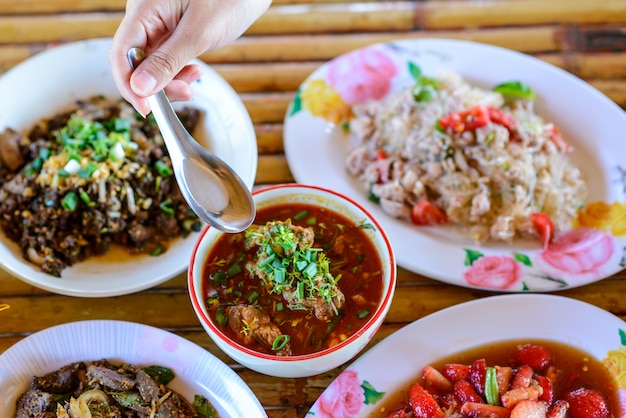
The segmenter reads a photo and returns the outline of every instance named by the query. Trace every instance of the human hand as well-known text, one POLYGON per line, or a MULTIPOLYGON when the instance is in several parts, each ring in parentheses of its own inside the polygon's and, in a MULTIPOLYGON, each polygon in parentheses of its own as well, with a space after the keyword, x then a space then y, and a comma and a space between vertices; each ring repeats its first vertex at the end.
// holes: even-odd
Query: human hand
POLYGON ((140 114, 147 115, 150 109, 146 98, 164 88, 171 100, 190 100, 193 93, 189 85, 201 76, 201 68, 188 62, 208 50, 214 50, 235 40, 269 7, 271 0, 128 0, 125 14, 113 38, 108 57, 115 82, 123 97, 131 103, 140 114), (127 59, 127 51, 133 47, 142 48, 146 54, 145 60, 133 71, 127 59))

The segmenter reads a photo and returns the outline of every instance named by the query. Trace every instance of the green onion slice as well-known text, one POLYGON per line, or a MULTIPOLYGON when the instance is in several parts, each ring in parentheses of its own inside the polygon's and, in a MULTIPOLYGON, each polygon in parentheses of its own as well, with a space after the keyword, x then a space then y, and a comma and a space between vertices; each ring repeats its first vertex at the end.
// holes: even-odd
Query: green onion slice
POLYGON ((303 210, 294 216, 294 219, 297 220, 301 220, 305 218, 308 214, 309 213, 308 210, 303 210))
POLYGON ((64 208, 70 211, 74 211, 76 208, 78 201, 78 200, 77 196, 75 192, 69 191, 64 197, 61 203, 64 208))
POLYGON ((485 388, 485 397, 488 404, 495 405, 500 405, 499 396, 499 392, 497 380, 496 375, 496 371, 495 367, 486 367, 485 388))
POLYGON ((160 176, 166 177, 171 176, 173 172, 171 168, 165 163, 161 160, 157 160, 155 163, 155 168, 160 176))
POLYGON ((281 334, 275 338, 272 345, 272 349, 273 351, 277 351, 282 349, 288 344, 290 340, 290 336, 289 335, 281 334))

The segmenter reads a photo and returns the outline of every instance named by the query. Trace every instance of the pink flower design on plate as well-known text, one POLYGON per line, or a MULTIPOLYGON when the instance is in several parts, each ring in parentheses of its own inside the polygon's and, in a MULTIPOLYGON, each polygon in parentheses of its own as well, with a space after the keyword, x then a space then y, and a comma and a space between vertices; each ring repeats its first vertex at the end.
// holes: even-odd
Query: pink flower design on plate
POLYGON ((560 271, 573 275, 581 275, 591 273, 599 275, 601 274, 600 270, 612 257, 615 251, 615 242, 613 237, 609 234, 605 232, 589 228, 581 227, 582 228, 572 229, 561 235, 540 255, 541 259, 554 268, 560 271))
POLYGON ((511 288, 520 280, 521 274, 521 269, 518 263, 512 258, 508 256, 500 256, 492 255, 490 256, 484 256, 476 259, 464 274, 465 279, 468 284, 479 287, 498 289, 502 290, 511 288))
POLYGON ((389 93, 391 86, 391 80, 397 73, 396 64, 386 55, 375 48, 364 48, 344 55, 330 62, 328 70, 328 78, 331 85, 341 96, 346 103, 350 104, 361 103, 371 99, 379 100, 389 93))
POLYGON ((323 393, 317 401, 317 410, 316 417, 331 418, 346 418, 353 417, 360 411, 365 400, 365 396, 359 380, 357 372, 352 370, 346 370, 339 375, 323 393))

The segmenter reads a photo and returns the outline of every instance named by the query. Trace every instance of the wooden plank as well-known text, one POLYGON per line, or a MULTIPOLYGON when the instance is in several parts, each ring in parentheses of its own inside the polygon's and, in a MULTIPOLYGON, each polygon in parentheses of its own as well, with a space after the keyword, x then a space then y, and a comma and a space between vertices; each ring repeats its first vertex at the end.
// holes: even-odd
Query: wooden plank
POLYGON ((246 36, 218 50, 202 54, 200 58, 209 63, 255 62, 316 61, 320 60, 325 61, 352 50, 379 42, 390 42, 402 39, 442 38, 467 40, 495 45, 527 53, 543 53, 562 50, 558 41, 562 36, 562 29, 556 26, 545 26, 545 27, 488 29, 478 30, 430 32, 425 31, 409 32, 337 34, 333 35, 307 35, 254 37, 246 36))
POLYGON ((288 105, 293 99, 295 92, 278 92, 276 93, 249 93, 241 94, 240 96, 249 113, 254 124, 263 123, 280 123, 283 121, 288 105))
POLYGON ((560 24, 600 24, 625 22, 626 18, 626 2, 619 0, 590 1, 584 0, 530 0, 508 1, 488 0, 479 2, 457 1, 435 2, 431 1, 417 2, 416 24, 418 28, 427 30, 440 29, 466 28, 527 25, 560 24))
POLYGON ((104 11, 123 11, 127 0, 82 0, 78 1, 74 0, 21 0, 17 1, 13 0, 0 0, 0 14, 26 14, 49 13, 85 12, 104 11))
POLYGON ((274 91, 295 91, 306 77, 324 63, 324 61, 314 61, 312 62, 253 63, 213 64, 212 68, 228 81, 237 92, 274 91))
POLYGON ((305 33, 350 32, 405 31, 414 29, 414 21, 416 2, 412 1, 398 2, 389 2, 381 1, 357 4, 344 3, 330 4, 286 5, 276 5, 272 7, 251 26, 248 33, 255 35, 285 33, 305 33))
POLYGON ((27 16, 22 15, 16 16, 0 16, 0 44, 15 43, 64 42, 90 38, 109 37, 113 35, 122 17, 122 13, 88 13, 82 14, 43 15, 27 16))
MULTIPOLYGON (((0 0, 0 14, 24 14, 47 13, 89 12, 100 11, 124 11, 126 2, 125 0, 48 0, 43 1, 39 0, 0 0)), ((294 5, 292 4, 307 5, 313 3, 358 3, 377 2, 381 0, 273 0, 272 5, 294 5)), ((400 0, 393 0, 390 2, 397 2, 400 0)))
POLYGON ((259 154, 276 154, 284 152, 283 143, 283 128, 282 124, 275 123, 277 124, 261 124, 255 125, 255 131, 257 139, 257 145, 259 154))
POLYGON ((256 180, 256 184, 276 184, 294 182, 294 180, 284 155, 260 155, 258 162, 256 180))

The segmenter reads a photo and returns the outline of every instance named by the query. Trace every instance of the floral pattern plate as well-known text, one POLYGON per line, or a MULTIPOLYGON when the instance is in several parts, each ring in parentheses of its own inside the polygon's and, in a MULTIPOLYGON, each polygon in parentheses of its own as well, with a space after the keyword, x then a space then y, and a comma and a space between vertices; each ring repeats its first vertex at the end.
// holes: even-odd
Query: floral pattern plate
POLYGON ((44 329, 18 342, 0 355, 0 418, 14 418, 15 403, 21 393, 27 390, 31 376, 45 374, 73 362, 106 359, 119 362, 127 362, 141 366, 158 365, 168 367, 174 371, 176 377, 169 386, 191 401, 196 393, 207 397, 221 417, 267 417, 260 403, 245 382, 231 369, 219 359, 201 347, 179 336, 157 328, 132 322, 109 320, 90 320, 73 322, 44 329))
POLYGON ((416 273, 461 286, 510 292, 527 291, 552 291, 584 285, 613 275, 626 267, 626 138, 626 114, 613 102, 587 83, 556 67, 530 56, 498 47, 465 41, 437 39, 413 39, 372 45, 340 56, 321 66, 303 82, 290 105, 285 118, 284 143, 287 160, 296 181, 332 188, 351 197, 368 208, 379 220, 391 239, 400 266, 416 273), (450 227, 417 227, 389 216, 367 198, 368 193, 344 168, 344 159, 353 143, 345 128, 351 105, 371 99, 382 99, 413 83, 416 66, 428 77, 443 69, 455 71, 472 83, 488 89, 504 81, 520 80, 537 92, 536 109, 541 116, 557 125, 574 149, 571 158, 582 171, 590 191, 589 202, 580 212, 571 229, 559 235, 544 252, 536 242, 517 240, 511 244, 491 243, 479 246, 450 227))
POLYGON ((616 380, 621 411, 614 416, 626 418, 626 323, 608 312, 587 303, 566 297, 543 294, 509 294, 489 297, 457 305, 429 315, 406 326, 383 340, 355 361, 335 379, 321 395, 306 416, 310 418, 347 418, 368 417, 380 409, 386 398, 417 380, 424 366, 441 358, 493 342, 528 339, 553 341, 575 346, 604 363, 616 380))

